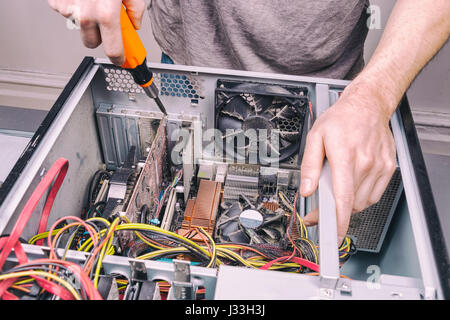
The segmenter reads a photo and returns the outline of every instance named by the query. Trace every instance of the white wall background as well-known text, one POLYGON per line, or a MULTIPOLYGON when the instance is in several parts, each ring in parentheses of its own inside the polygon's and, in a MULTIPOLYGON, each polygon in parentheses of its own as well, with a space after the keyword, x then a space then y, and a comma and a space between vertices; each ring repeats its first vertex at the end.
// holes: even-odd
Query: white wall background
MULTIPOLYGON (((102 47, 93 50, 83 47, 78 30, 70 30, 66 25, 66 19, 49 8, 46 0, 0 0, 0 69, 27 71, 68 76, 75 70, 84 56, 88 55, 98 57, 104 57, 102 47)), ((438 55, 422 72, 411 87, 408 94, 413 110, 447 113, 450 113, 450 44, 447 44, 438 55)), ((149 61, 159 61, 161 52, 152 35, 149 17, 145 13, 142 29, 139 33, 147 49, 149 61)), ((382 25, 384 27, 395 1, 389 0, 372 0, 371 4, 380 6, 382 25)), ((366 43, 366 60, 370 58, 378 42, 383 30, 371 30, 366 43)), ((4 99, 0 101, 0 105, 9 102, 4 99)))
MULTIPOLYGON (((71 29, 67 27, 66 19, 49 7, 46 0, 0 0, 0 68, 70 75, 74 71, 84 56, 105 57, 101 46, 95 49, 88 49, 83 46, 80 37, 79 30, 71 29)), ((149 17, 145 14, 142 28, 139 33, 148 53, 148 61, 158 61, 161 52, 152 35, 149 17)))

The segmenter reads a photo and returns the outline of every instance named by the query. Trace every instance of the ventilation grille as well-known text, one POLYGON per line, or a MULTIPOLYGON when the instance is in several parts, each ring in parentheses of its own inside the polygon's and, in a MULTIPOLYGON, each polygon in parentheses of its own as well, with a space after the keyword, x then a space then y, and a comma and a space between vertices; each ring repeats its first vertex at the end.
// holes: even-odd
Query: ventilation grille
POLYGON ((155 80, 157 85, 160 89, 160 94, 168 96, 185 98, 194 99, 198 99, 202 97, 201 88, 201 82, 197 79, 193 77, 184 75, 168 73, 163 73, 161 74, 155 74, 155 80))
POLYGON ((128 71, 123 69, 109 68, 104 68, 105 76, 105 80, 107 84, 106 89, 109 91, 129 93, 144 93, 140 86, 137 85, 131 75, 128 71))
MULTIPOLYGON (((155 84, 160 90, 160 95, 184 98, 189 99, 199 99, 203 97, 202 90, 202 85, 201 81, 193 76, 189 76, 181 74, 169 73, 154 73, 154 78, 155 84)), ((140 86, 135 83, 129 71, 124 69, 109 67, 111 68, 104 68, 103 70, 105 74, 106 88, 109 91, 128 93, 138 93, 143 94, 144 92, 140 86)))
POLYGON ((350 222, 349 229, 347 234, 356 240, 356 246, 358 250, 363 251, 377 252, 381 249, 381 245, 383 241, 393 214, 396 208, 400 196, 403 189, 400 170, 397 168, 385 192, 379 202, 373 205, 361 212, 353 215, 350 222))

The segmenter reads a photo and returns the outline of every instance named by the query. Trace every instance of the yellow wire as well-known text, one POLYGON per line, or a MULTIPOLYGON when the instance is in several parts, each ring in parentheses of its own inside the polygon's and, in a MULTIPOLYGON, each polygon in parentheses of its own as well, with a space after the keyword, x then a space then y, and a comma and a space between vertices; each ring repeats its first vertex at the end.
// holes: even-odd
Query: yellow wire
POLYGON ((128 284, 128 280, 126 280, 116 279, 116 281, 117 283, 127 285, 128 284))
POLYGON ((206 267, 208 268, 212 266, 213 262, 215 261, 216 253, 216 245, 214 241, 210 235, 201 227, 199 227, 200 232, 206 236, 210 242, 212 246, 212 254, 211 259, 209 263, 206 267))
POLYGON ((255 268, 254 266, 245 260, 240 256, 236 253, 230 250, 223 248, 217 248, 218 253, 225 254, 225 256, 230 256, 239 261, 245 265, 249 267, 255 268))
MULTIPOLYGON (((83 251, 87 252, 91 249, 93 245, 92 238, 88 238, 77 250, 79 251, 83 251)), ((107 229, 104 229, 100 231, 100 236, 103 236, 107 231, 107 229)))
MULTIPOLYGON (((37 241, 42 239, 46 239, 48 236, 48 231, 41 233, 34 236, 28 241, 29 244, 33 244, 37 241)), ((52 231, 52 236, 54 236, 58 233, 60 229, 56 229, 52 231)))
POLYGON ((29 283, 35 281, 35 279, 31 278, 29 279, 27 279, 15 282, 15 283, 13 284, 18 285, 29 283))
POLYGON ((162 247, 161 247, 149 242, 145 239, 142 237, 141 233, 140 233, 136 231, 134 231, 134 232, 138 238, 149 246, 159 250, 162 250, 166 248, 162 247))
POLYGON ((152 231, 168 235, 176 238, 188 243, 192 246, 198 249, 204 253, 209 256, 208 252, 205 248, 200 246, 196 243, 191 240, 181 236, 173 232, 166 230, 160 228, 155 226, 145 224, 137 223, 130 223, 128 224, 123 224, 119 225, 116 229, 117 231, 121 230, 136 229, 140 229, 145 230, 152 231))
POLYGON ((175 248, 171 248, 154 251, 145 254, 137 257, 137 258, 135 259, 146 260, 163 253, 168 253, 180 251, 184 251, 188 252, 188 249, 184 247, 173 247, 175 248))
POLYGON ((15 272, 7 274, 1 275, 0 276, 0 281, 12 278, 28 276, 33 275, 50 278, 58 282, 66 288, 73 296, 76 300, 81 300, 81 298, 72 286, 66 281, 54 275, 54 274, 42 271, 37 271, 31 270, 29 271, 15 272))
POLYGON ((87 221, 101 221, 105 223, 106 225, 110 226, 111 223, 106 219, 105 218, 97 217, 93 217, 86 220, 87 221))
POLYGON ((101 250, 96 268, 94 279, 94 287, 97 288, 98 284, 101 267, 105 254, 112 244, 114 236, 113 238, 112 234, 114 233, 116 227, 120 220, 120 218, 116 218, 111 225, 107 235, 109 238, 108 242, 103 246, 101 250))

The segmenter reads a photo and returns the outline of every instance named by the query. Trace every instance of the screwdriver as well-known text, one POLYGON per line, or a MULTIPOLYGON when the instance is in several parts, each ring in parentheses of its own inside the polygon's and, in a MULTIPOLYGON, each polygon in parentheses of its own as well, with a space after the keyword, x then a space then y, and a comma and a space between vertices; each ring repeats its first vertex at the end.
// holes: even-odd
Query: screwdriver
POLYGON ((121 10, 121 15, 120 19, 121 23, 121 29, 123 45, 124 48, 125 62, 120 66, 130 72, 135 82, 142 87, 144 91, 150 98, 154 99, 160 110, 164 115, 168 114, 158 95, 158 89, 155 84, 153 74, 147 66, 147 62, 146 58, 147 52, 140 38, 126 12, 125 8, 122 5, 121 10))

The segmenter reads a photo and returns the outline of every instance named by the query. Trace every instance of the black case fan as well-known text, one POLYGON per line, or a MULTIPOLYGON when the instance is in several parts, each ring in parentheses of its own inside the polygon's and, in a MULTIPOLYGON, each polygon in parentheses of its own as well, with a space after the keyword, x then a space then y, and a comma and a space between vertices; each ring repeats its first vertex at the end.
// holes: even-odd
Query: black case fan
POLYGON ((308 118, 308 107, 307 88, 282 85, 278 85, 250 82, 235 82, 227 80, 219 80, 216 92, 216 107, 215 112, 216 128, 222 132, 222 154, 232 159, 250 159, 253 151, 258 164, 270 164, 276 161, 282 163, 299 153, 307 129, 305 125, 308 118), (261 140, 261 136, 252 137, 252 134, 260 134, 260 129, 265 129, 267 139, 261 140), (264 148, 263 156, 258 152, 259 148, 264 148), (239 147, 235 141, 245 141, 239 147), (277 141, 273 140, 273 136, 278 137, 277 141))

